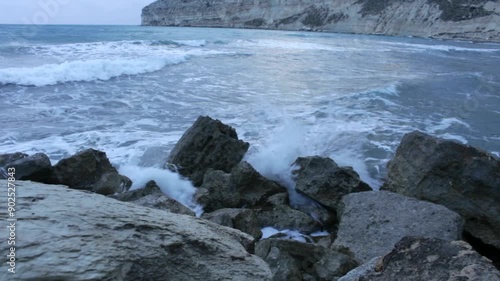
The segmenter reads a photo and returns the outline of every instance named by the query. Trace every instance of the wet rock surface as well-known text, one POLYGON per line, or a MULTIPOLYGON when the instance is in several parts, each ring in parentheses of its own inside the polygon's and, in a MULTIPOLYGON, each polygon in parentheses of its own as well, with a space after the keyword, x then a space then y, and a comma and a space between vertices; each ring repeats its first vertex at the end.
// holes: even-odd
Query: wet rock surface
MULTIPOLYGON (((0 166, 4 171, 8 172, 11 167, 16 171, 14 177, 18 180, 29 180, 44 183, 48 181, 52 173, 52 166, 50 160, 46 154, 39 153, 29 156, 25 154, 21 153, 16 153, 12 154, 8 154, 0 156, 0 166)), ((0 173, 0 178, 8 178, 8 173, 0 173)))

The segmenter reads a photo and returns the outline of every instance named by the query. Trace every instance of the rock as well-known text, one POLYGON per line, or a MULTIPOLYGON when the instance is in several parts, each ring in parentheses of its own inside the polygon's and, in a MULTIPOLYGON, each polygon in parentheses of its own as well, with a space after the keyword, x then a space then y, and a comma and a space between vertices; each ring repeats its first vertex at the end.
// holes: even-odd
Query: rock
POLYGON ((233 168, 230 174, 220 171, 210 170, 206 173, 200 193, 197 196, 198 202, 203 205, 206 212, 212 212, 219 209, 226 208, 254 208, 264 203, 269 196, 285 191, 285 189, 276 183, 265 178, 261 175, 247 162, 243 161, 233 168))
POLYGON ((335 280, 357 266, 356 261, 347 254, 318 246, 313 244, 299 242, 292 240, 270 239, 266 239, 256 243, 256 254, 264 259, 269 265, 274 276, 273 281, 308 280, 335 280))
POLYGON ((86 190, 105 195, 122 192, 128 190, 132 183, 127 177, 118 174, 117 170, 112 166, 107 157, 106 153, 92 149, 87 149, 68 158, 60 160, 54 167, 52 176, 48 183, 66 185, 73 189, 86 190))
POLYGON ((336 281, 359 281, 359 279, 363 276, 367 275, 374 272, 381 266, 382 258, 383 257, 375 257, 366 263, 361 265, 358 267, 350 271, 345 275, 336 281))
POLYGON ((288 193, 280 193, 270 197, 262 207, 256 210, 258 223, 262 227, 272 227, 279 230, 292 229, 308 234, 322 229, 322 225, 307 214, 298 210, 291 208, 288 204, 288 193))
POLYGON ((191 210, 187 207, 183 205, 179 202, 165 195, 155 181, 149 181, 144 188, 134 190, 116 194, 110 195, 108 196, 124 202, 131 202, 138 205, 157 209, 164 210, 177 214, 181 214, 193 216, 196 216, 195 212, 191 210))
POLYGON ((400 0, 382 1, 360 0, 350 0, 282 1, 275 0, 257 1, 212 1, 158 0, 145 7, 142 11, 142 25, 163 26, 222 27, 322 31, 340 33, 377 34, 400 36, 407 36, 492 41, 500 42, 500 2, 489 0, 460 1, 422 0, 404 1, 400 0))
POLYGON ((404 136, 393 159, 388 163, 388 179, 382 189, 442 205, 458 213, 466 220, 465 227, 466 231, 483 242, 500 249, 500 161, 491 155, 476 148, 448 140, 439 139, 417 131, 404 136))
POLYGON ((212 222, 225 226, 237 229, 252 236, 256 239, 260 239, 262 236, 261 228, 258 223, 257 218, 254 211, 250 209, 220 209, 216 211, 211 213, 206 213, 202 215, 202 218, 206 219, 212 222))
MULTIPOLYGON (((18 260, 15 280, 131 280, 172 280, 185 281, 202 280, 206 281, 233 280, 252 281, 271 280, 272 276, 268 265, 259 257, 249 254, 245 248, 253 243, 253 237, 239 231, 196 218, 143 207, 92 193, 67 188, 63 186, 55 186, 19 181, 17 192, 18 207, 16 215, 20 219, 18 233, 20 239, 16 240, 16 256, 18 260)), ((8 253, 7 235, 0 235, 0 252, 8 253)), ((0 280, 12 280, 11 273, 4 269, 0 274, 0 280)), ((6 181, 1 181, 1 185, 6 187, 6 181)), ((1 194, 2 202, 7 194, 1 194)))
POLYGON ((6 171, 10 168, 15 168, 15 176, 16 180, 28 180, 40 182, 47 182, 51 175, 52 171, 52 166, 50 160, 46 155, 42 153, 38 153, 31 156, 27 156, 26 154, 18 153, 7 155, 2 157, 2 162, 7 162, 2 168, 6 171), (15 160, 11 162, 11 160, 15 160))
POLYGON ((324 158, 317 156, 312 157, 301 157, 297 159, 295 163, 299 168, 293 172, 296 177, 296 190, 304 194, 332 210, 336 209, 338 204, 344 195, 355 192, 368 191, 372 190, 367 184, 361 181, 358 174, 350 167, 339 167, 331 158, 324 158))
POLYGON ((189 178, 195 186, 201 186, 206 171, 210 168, 223 171, 229 173, 233 167, 239 163, 249 148, 249 144, 238 139, 236 131, 231 127, 209 117, 204 117, 200 116, 196 121, 184 134, 170 153, 168 160, 168 164, 173 164, 178 172, 182 175, 189 178))
POLYGON ((0 154, 0 167, 3 167, 10 163, 28 157, 28 154, 17 152, 18 153, 0 154))
POLYGON ((449 241, 433 238, 406 237, 396 244, 394 249, 382 259, 381 265, 378 272, 369 272, 358 279, 360 281, 398 281, 402 280, 409 281, 415 281, 426 280, 430 281, 455 280, 500 281, 500 272, 491 263, 488 259, 481 257, 478 253, 474 251, 470 245, 463 241, 449 241))
POLYGON ((401 238, 411 235, 426 237, 439 238, 446 240, 460 240, 464 222, 458 214, 442 206, 393 193, 384 191, 370 191, 345 195, 339 208, 340 223, 336 239, 333 245, 345 247, 351 250, 358 261, 364 263, 375 257, 388 253, 401 238))

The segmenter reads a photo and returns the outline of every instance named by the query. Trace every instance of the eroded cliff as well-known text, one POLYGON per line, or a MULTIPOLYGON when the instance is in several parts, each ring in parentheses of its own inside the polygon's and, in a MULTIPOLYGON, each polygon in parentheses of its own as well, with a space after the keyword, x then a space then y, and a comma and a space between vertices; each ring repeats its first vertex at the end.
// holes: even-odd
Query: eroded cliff
POLYGON ((176 26, 221 27, 275 29, 290 30, 312 30, 334 32, 366 34, 376 34, 474 40, 500 42, 500 1, 472 0, 413 0, 409 1, 397 0, 321 0, 317 1, 309 0, 159 0, 144 8, 142 12, 142 24, 156 26, 176 26))

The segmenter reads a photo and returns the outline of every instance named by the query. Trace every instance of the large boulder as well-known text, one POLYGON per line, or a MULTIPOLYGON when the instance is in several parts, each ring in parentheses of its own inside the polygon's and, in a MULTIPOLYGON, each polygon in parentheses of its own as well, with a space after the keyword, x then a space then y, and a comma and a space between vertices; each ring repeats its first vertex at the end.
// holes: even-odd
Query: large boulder
POLYGON ((210 212, 224 208, 254 208, 263 204, 269 196, 285 191, 285 188, 272 181, 267 179, 258 173, 249 163, 243 161, 232 169, 230 174, 220 171, 210 169, 206 174, 202 185, 197 195, 198 202, 203 205, 206 212, 210 212))
MULTIPOLYGON (((17 217, 23 220, 18 222, 15 256, 17 256, 15 280, 124 280, 190 281, 197 280, 210 281, 231 280, 252 281, 271 280, 272 276, 269 267, 262 259, 247 252, 246 247, 253 245, 253 237, 239 231, 189 216, 173 214, 169 212, 147 208, 96 194, 67 188, 63 186, 46 185, 29 182, 17 182, 17 217)), ((0 235, 0 252, 8 254, 11 246, 7 243, 8 235, 0 235)), ((5 269, 0 272, 0 280, 12 280, 12 275, 5 269)), ((6 187, 6 182, 2 180, 1 185, 6 187)))
POLYGON ((300 281, 304 280, 319 281, 326 281, 335 280, 345 274, 358 265, 354 259, 347 253, 335 250, 328 249, 317 245, 290 240, 276 239, 266 239, 257 243, 255 249, 256 254, 264 259, 269 265, 274 276, 272 281, 300 281))
POLYGON ((127 202, 131 202, 135 204, 143 206, 167 211, 178 214, 183 214, 192 216, 196 216, 196 213, 176 200, 169 197, 165 195, 155 181, 149 181, 144 188, 138 189, 116 194, 110 195, 108 197, 114 198, 121 201, 127 202))
MULTIPOLYGON (((28 180, 46 183, 48 181, 51 175, 52 171, 52 166, 50 160, 46 154, 40 153, 35 154, 31 156, 26 155, 21 153, 16 153, 12 154, 4 155, 0 158, 3 165, 3 170, 7 172, 9 168, 15 168, 15 176, 16 180, 28 180)), ((0 178, 8 178, 4 175, 2 176, 0 172, 0 178)))
POLYGON ((210 168, 216 170, 220 170, 229 173, 233 167, 239 163, 243 158, 249 147, 249 144, 238 139, 236 131, 231 127, 209 117, 204 117, 200 116, 196 121, 184 134, 170 153, 167 164, 173 164, 178 172, 182 175, 189 178, 196 187, 202 184, 205 173, 210 168))
POLYGON ((221 209, 211 213, 204 213, 201 217, 215 223, 225 226, 237 229, 254 237, 259 240, 262 236, 261 228, 258 223, 254 210, 248 209, 221 209))
POLYGON ((57 184, 66 185, 73 189, 86 190, 101 194, 106 195, 122 192, 128 190, 132 183, 127 177, 120 175, 112 165, 104 152, 92 149, 87 149, 68 158, 60 160, 54 167, 52 176, 49 182, 52 184, 57 184))
POLYGON ((474 251, 470 245, 463 241, 449 241, 433 238, 406 237, 396 244, 394 249, 381 260, 380 265, 375 268, 375 271, 368 270, 356 280, 361 281, 399 281, 403 280, 408 281, 419 281, 423 280, 430 281, 452 280, 475 281, 500 281, 500 272, 493 266, 491 262, 474 251))
POLYGON ((417 236, 439 238, 446 240, 460 240, 463 227, 463 220, 458 214, 442 206, 393 193, 384 191, 373 191, 349 194, 343 198, 339 207, 340 224, 334 246, 348 247, 354 254, 355 258, 362 263, 368 262, 372 258, 383 255, 389 252, 399 240, 406 236, 412 235, 417 236))
POLYGON ((372 190, 367 184, 360 180, 359 175, 350 167, 340 167, 330 158, 325 158, 317 156, 311 157, 299 157, 294 163, 300 168, 293 172, 296 178, 296 190, 304 194, 332 210, 335 210, 342 197, 347 194, 355 192, 368 191, 372 190))
POLYGON ((466 231, 483 242, 500 249, 500 161, 488 153, 469 146, 458 143, 454 141, 439 139, 417 131, 404 136, 393 159, 387 164, 388 172, 387 181, 382 189, 428 201, 445 206, 461 215, 466 220, 465 227, 466 231))
POLYGON ((27 157, 30 155, 23 153, 18 152, 14 153, 0 154, 0 167, 3 167, 10 163, 27 157))

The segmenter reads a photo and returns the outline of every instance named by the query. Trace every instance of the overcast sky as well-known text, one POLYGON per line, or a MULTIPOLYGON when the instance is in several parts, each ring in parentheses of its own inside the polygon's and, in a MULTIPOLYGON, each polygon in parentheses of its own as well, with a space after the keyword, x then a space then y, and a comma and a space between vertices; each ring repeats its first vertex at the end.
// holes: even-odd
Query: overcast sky
POLYGON ((142 8, 155 0, 0 0, 0 24, 123 24, 138 25, 141 21, 140 17, 142 8))

